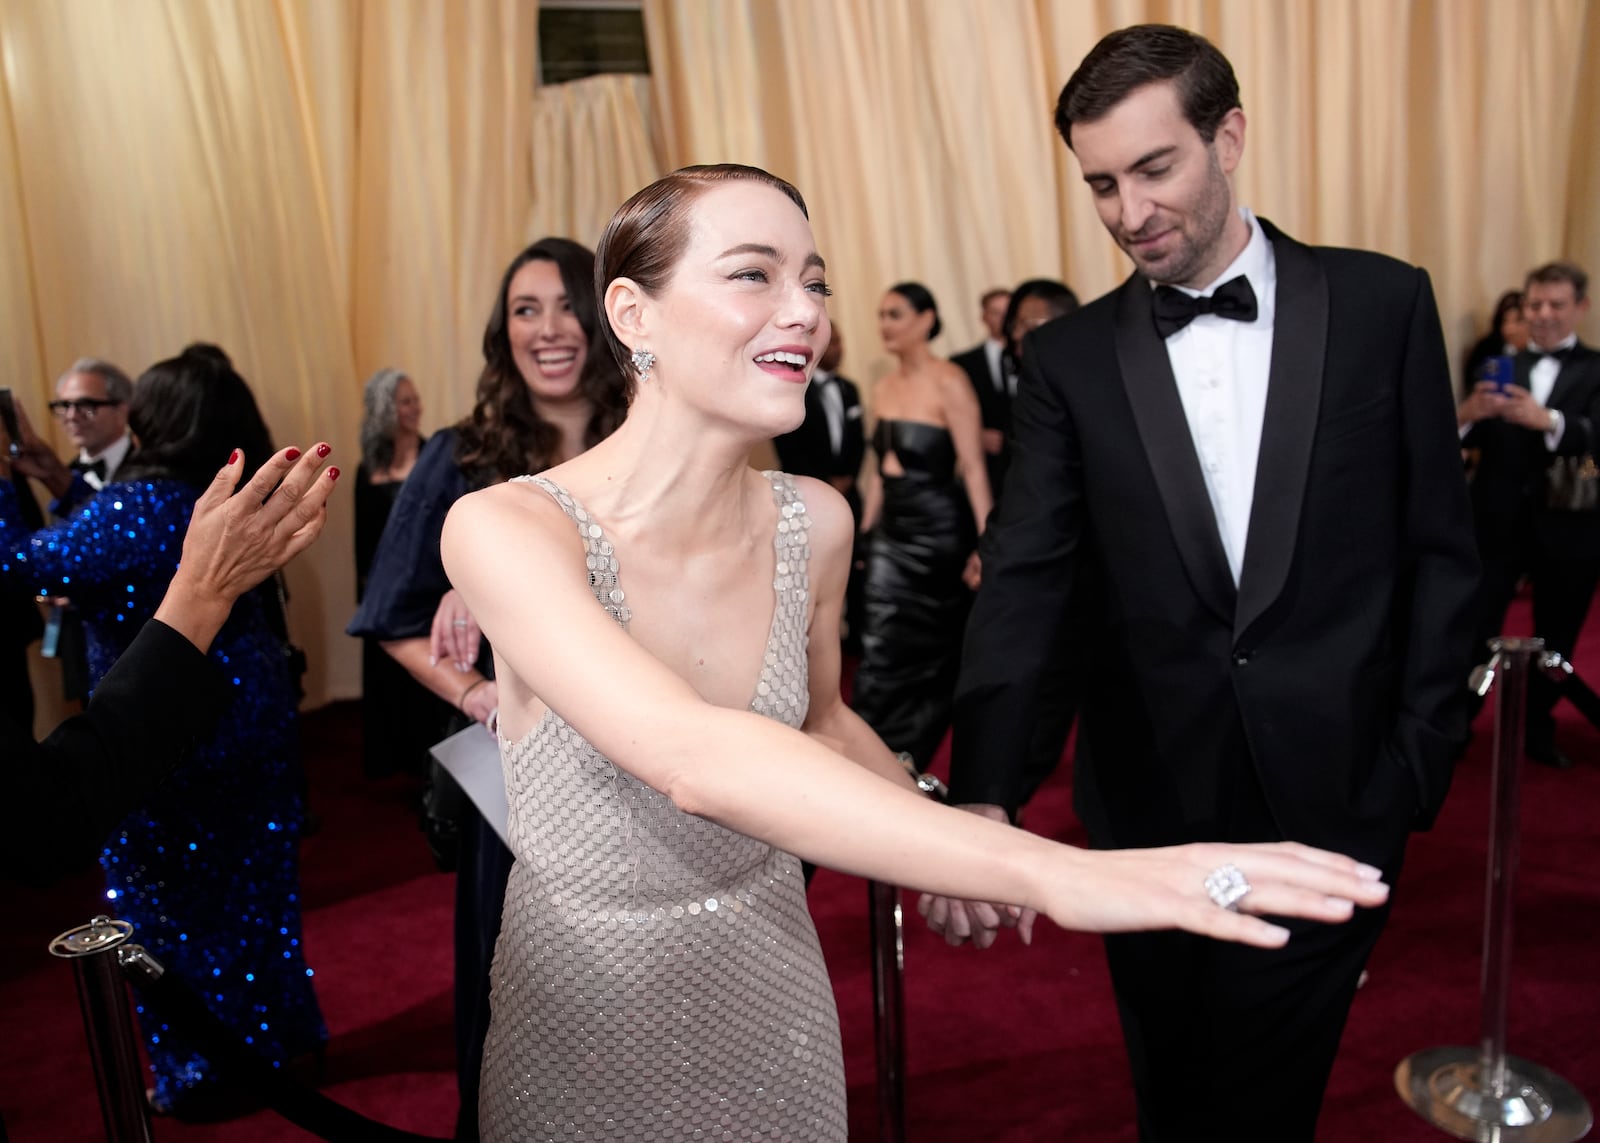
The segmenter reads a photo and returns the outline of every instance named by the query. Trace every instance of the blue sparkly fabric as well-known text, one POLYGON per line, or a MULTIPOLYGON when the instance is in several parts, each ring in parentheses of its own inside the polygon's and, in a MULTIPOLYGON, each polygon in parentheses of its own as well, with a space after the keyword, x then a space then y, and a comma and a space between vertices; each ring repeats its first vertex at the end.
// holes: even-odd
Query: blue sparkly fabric
MULTIPOLYGON (((234 687, 234 699, 215 736, 186 761, 109 839, 101 857, 115 913, 135 926, 135 938, 198 993, 215 1013, 276 1064, 321 1045, 328 1038, 302 951, 297 844, 303 816, 295 711, 296 700, 280 640, 271 629, 260 591, 240 599, 209 653, 234 687)), ((109 484, 67 519, 36 533, 25 529, 12 486, 0 481, 0 578, 40 593, 71 598, 84 617, 91 677, 96 684, 154 613, 176 569, 197 490, 183 483, 160 480, 109 484)), ((171 1109, 213 1078, 210 1067, 151 1006, 138 1008, 153 1069, 156 1103, 171 1109)))

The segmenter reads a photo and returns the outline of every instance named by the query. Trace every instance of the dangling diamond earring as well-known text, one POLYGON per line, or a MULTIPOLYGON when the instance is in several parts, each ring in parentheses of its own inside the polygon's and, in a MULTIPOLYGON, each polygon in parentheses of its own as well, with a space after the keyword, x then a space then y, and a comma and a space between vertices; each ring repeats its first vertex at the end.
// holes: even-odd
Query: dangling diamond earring
POLYGON ((637 372, 640 380, 646 379, 655 361, 655 355, 646 349, 640 348, 633 351, 631 357, 631 361, 637 372))

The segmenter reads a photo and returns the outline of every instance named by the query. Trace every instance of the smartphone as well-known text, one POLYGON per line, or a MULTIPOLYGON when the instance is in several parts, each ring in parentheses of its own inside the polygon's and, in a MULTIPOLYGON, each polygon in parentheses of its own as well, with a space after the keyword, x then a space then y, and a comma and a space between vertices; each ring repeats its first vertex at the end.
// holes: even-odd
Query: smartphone
POLYGON ((58 655, 65 605, 49 605, 40 651, 41 657, 53 658, 58 655))
POLYGON ((1513 358, 1506 355, 1497 355, 1486 358, 1480 370, 1480 379, 1494 383, 1499 391, 1503 393, 1511 386, 1513 379, 1513 358))
POLYGON ((0 387, 0 422, 6 435, 8 453, 13 459, 21 453, 21 436, 17 419, 12 390, 8 387, 0 387))

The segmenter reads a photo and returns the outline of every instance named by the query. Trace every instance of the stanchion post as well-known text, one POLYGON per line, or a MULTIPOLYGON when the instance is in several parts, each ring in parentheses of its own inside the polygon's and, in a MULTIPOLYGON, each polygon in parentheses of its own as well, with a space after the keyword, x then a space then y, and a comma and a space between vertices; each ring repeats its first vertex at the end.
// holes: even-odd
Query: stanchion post
POLYGON ((1530 670, 1558 668, 1559 656, 1544 654, 1542 639, 1501 637, 1491 641, 1492 659, 1475 673, 1472 685, 1481 698, 1492 685, 1496 689, 1489 838, 1481 979, 1480 1039, 1477 1048, 1447 1047, 1423 1050, 1401 1062, 1394 1076, 1399 1095, 1420 1116, 1456 1138, 1501 1143, 1571 1143, 1589 1133, 1593 1116, 1585 1099, 1562 1078, 1532 1062, 1509 1056, 1506 1051, 1515 882, 1520 850, 1520 772, 1524 748, 1527 684, 1530 670))
POLYGON ((882 1143, 905 1143, 905 1046, 903 996, 903 921, 898 888, 875 881, 868 881, 868 889, 876 1048, 879 1139, 882 1143))
POLYGON ((101 916, 54 939, 49 946, 51 954, 71 961, 108 1143, 151 1143, 153 1135, 126 984, 118 964, 118 950, 133 932, 130 924, 101 916))

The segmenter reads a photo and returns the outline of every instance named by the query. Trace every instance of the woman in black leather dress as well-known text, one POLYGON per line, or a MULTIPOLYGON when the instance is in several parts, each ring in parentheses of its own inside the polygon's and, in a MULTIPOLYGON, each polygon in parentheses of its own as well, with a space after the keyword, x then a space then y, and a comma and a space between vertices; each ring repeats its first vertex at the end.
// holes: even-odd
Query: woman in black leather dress
POLYGON ((936 304, 926 287, 907 281, 890 288, 879 307, 879 327, 885 348, 897 359, 897 368, 878 382, 872 396, 877 479, 868 479, 862 529, 870 531, 865 582, 865 631, 851 705, 892 749, 911 753, 919 769, 926 768, 949 726, 961 644, 971 593, 962 576, 991 506, 976 396, 964 373, 928 348, 941 329, 936 304))

